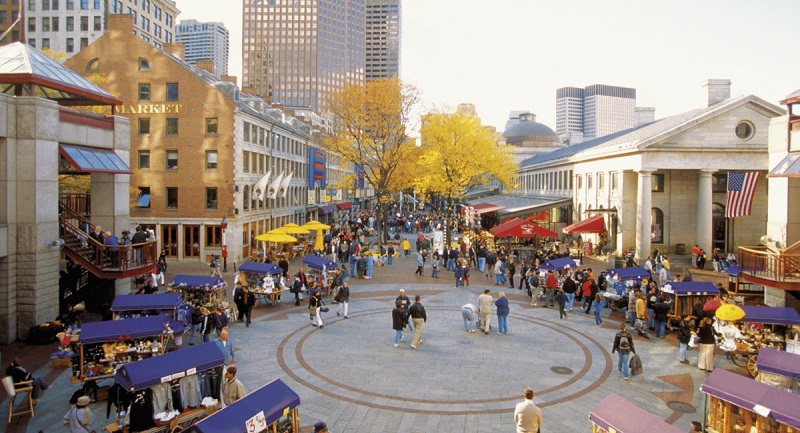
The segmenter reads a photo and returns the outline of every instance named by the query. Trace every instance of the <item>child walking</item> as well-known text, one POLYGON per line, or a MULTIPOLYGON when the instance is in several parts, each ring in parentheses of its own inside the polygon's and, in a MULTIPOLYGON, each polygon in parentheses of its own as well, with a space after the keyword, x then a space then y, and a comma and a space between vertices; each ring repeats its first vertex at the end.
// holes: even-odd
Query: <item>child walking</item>
POLYGON ((595 300, 592 306, 593 311, 595 317, 596 325, 602 325, 603 321, 600 315, 603 309, 602 297, 599 293, 595 295, 595 300))
POLYGON ((565 309, 567 299, 566 295, 563 290, 564 289, 559 289, 557 294, 555 296, 555 300, 559 307, 560 319, 564 319, 568 317, 567 316, 565 309))
POLYGON ((435 257, 434 260, 432 262, 432 277, 434 278, 438 278, 438 259, 437 261, 435 257))

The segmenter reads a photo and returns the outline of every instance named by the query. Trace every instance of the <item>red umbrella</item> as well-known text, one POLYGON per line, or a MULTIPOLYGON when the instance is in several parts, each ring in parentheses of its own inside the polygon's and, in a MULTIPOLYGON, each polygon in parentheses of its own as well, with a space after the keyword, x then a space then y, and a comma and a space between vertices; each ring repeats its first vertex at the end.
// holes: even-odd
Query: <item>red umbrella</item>
POLYGON ((722 306, 722 304, 721 300, 717 299, 711 299, 704 304, 703 309, 704 312, 711 312, 715 311, 722 306))

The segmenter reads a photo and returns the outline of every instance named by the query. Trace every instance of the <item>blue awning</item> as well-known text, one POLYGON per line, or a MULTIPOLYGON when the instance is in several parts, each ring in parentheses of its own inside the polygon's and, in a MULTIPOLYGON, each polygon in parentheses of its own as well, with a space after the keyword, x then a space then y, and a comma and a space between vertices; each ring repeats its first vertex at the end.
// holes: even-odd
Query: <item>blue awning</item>
POLYGON ((759 372, 764 372, 781 375, 795 379, 800 379, 800 355, 786 352, 774 349, 765 346, 760 348, 757 360, 757 367, 759 372))
POLYGON ((171 286, 179 286, 197 289, 203 289, 210 290, 214 288, 214 286, 220 286, 225 287, 226 283, 223 279, 215 277, 209 277, 179 274, 177 274, 170 283, 171 286))
POLYGON ((223 365, 225 361, 225 357, 215 342, 211 342, 196 346, 192 346, 172 352, 123 365, 117 371, 114 378, 124 389, 131 391, 140 390, 158 384, 177 379, 223 365))
POLYGON ((248 273, 269 274, 273 275, 282 273, 283 269, 278 266, 274 264, 257 262, 246 261, 239 266, 239 271, 248 273))
POLYGON ((308 255, 303 258, 302 262, 312 268, 322 270, 324 266, 326 270, 330 270, 335 269, 338 267, 337 263, 320 256, 312 255, 308 255))
POLYGON ((319 208, 319 212, 322 214, 329 214, 337 210, 336 206, 334 205, 327 205, 319 208))
POLYGON ((615 274, 622 280, 636 279, 649 278, 650 276, 649 272, 643 268, 639 267, 631 267, 627 268, 616 268, 608 270, 605 272, 608 278, 615 274))
POLYGON ((711 296, 719 295, 720 291, 713 283, 705 281, 704 282, 694 281, 689 282, 671 282, 662 287, 662 291, 669 293, 673 293, 677 295, 696 296, 700 296, 704 295, 711 296), (665 289, 668 284, 672 289, 665 289))
POLYGON ((182 304, 182 299, 179 293, 166 293, 164 294, 149 294, 127 295, 117 295, 114 300, 111 307, 111 311, 128 311, 151 310, 173 310, 182 304))
POLYGON ((61 156, 70 163, 70 171, 76 171, 84 173, 98 172, 102 173, 131 174, 132 172, 128 166, 113 150, 82 147, 62 144, 59 147, 61 156))
POLYGON ((151 317, 145 317, 119 320, 83 323, 81 329, 79 336, 79 342, 82 344, 103 343, 111 341, 116 341, 120 339, 152 337, 161 335, 164 330, 164 318, 161 316, 153 316, 151 317))
POLYGON ((571 268, 576 266, 574 258, 569 257, 561 258, 550 260, 540 265, 539 270, 558 270, 571 268))
POLYGON ((284 416, 284 411, 292 410, 301 404, 299 396, 280 379, 276 379, 219 411, 201 420, 185 431, 191 433, 246 433, 245 424, 250 419, 263 411, 267 425, 271 424, 284 416))
POLYGON ((794 309, 790 307, 751 306, 745 305, 740 307, 745 311, 745 316, 742 321, 752 323, 777 324, 782 325, 800 325, 800 314, 794 309))

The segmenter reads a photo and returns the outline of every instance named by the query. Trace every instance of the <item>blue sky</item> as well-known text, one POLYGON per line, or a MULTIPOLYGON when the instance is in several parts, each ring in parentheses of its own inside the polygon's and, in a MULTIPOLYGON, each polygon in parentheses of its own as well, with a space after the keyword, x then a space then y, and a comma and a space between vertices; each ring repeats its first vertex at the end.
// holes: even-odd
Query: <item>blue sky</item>
MULTIPOLYGON (((502 129, 511 110, 528 110, 537 114, 537 120, 555 129, 555 91, 557 87, 606 84, 637 88, 637 105, 656 107, 656 119, 703 106, 705 94, 702 84, 708 78, 732 79, 732 96, 754 94, 774 104, 800 87, 800 56, 795 51, 800 14, 800 1, 686 0, 651 1, 593 0, 403 0, 403 41, 401 79, 421 89, 424 110, 453 108, 462 101, 475 104, 483 122, 502 129)), ((241 77, 241 25, 242 3, 236 0, 177 0, 181 18, 223 22, 231 33, 230 73, 241 77)))

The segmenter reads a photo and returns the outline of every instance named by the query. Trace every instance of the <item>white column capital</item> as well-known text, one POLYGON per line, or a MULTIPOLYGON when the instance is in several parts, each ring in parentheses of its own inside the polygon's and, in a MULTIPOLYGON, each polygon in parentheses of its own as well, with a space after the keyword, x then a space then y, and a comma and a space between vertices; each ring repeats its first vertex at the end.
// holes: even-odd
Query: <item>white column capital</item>
POLYGON ((638 170, 634 170, 641 176, 649 176, 653 174, 656 170, 652 169, 640 169, 638 170))
POLYGON ((709 177, 718 171, 719 170, 713 169, 700 169, 699 172, 699 176, 704 177, 709 177))

